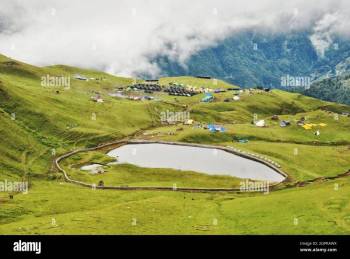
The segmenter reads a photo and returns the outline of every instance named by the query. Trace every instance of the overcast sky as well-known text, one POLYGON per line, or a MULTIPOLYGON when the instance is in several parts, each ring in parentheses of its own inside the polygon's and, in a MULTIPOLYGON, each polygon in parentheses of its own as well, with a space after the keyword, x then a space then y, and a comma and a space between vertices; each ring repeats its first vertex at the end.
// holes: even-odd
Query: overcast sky
POLYGON ((330 43, 332 32, 349 37, 350 28, 350 0, 344 0, 204 0, 40 0, 0 0, 0 53, 32 64, 41 65, 64 64, 83 67, 100 69, 111 73, 129 76, 145 72, 155 75, 159 72, 157 65, 151 63, 152 58, 158 55, 165 55, 181 63, 185 63, 186 59, 201 49, 213 45, 224 38, 232 36, 238 31, 251 28, 276 32, 287 32, 293 30, 309 29, 314 33, 310 38, 321 55, 330 43))

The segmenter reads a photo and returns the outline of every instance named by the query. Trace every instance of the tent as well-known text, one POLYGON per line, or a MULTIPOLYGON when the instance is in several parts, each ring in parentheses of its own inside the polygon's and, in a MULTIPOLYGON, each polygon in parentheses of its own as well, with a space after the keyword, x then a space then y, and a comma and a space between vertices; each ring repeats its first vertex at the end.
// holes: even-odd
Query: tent
POLYGON ((309 130, 312 129, 313 126, 310 124, 305 124, 302 126, 305 130, 309 130))
POLYGON ((203 97, 202 102, 209 102, 213 101, 214 97, 211 93, 206 93, 204 99, 203 97))
POLYGON ((223 126, 211 124, 208 124, 207 129, 208 127, 209 131, 214 132, 225 132, 225 128, 223 126))
POLYGON ((280 123, 280 127, 285 127, 290 125, 290 122, 288 121, 282 120, 280 123))
POLYGON ((304 124, 302 127, 307 130, 309 130, 313 128, 314 127, 315 127, 319 126, 324 127, 328 125, 324 123, 317 124, 309 123, 308 124, 304 124))
POLYGON ((265 120, 260 120, 256 122, 255 121, 255 125, 258 127, 265 127, 265 120))

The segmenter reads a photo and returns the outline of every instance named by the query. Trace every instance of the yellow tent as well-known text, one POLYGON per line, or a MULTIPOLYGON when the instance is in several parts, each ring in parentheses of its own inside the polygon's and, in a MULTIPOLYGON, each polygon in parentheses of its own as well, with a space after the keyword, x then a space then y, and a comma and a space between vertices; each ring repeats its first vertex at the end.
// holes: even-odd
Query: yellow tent
POLYGON ((302 127, 307 130, 309 130, 313 128, 314 127, 315 127, 319 126, 324 127, 328 125, 324 123, 316 124, 308 123, 310 124, 304 124, 302 127))
POLYGON ((312 129, 313 125, 311 124, 306 124, 302 126, 304 129, 308 130, 312 129))

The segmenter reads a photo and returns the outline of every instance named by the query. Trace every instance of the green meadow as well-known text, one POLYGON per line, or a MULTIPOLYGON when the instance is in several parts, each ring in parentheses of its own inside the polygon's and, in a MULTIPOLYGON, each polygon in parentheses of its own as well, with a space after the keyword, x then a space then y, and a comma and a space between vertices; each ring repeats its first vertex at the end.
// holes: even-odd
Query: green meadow
MULTIPOLYGON (((188 97, 170 96, 165 93, 156 93, 153 101, 136 101, 109 96, 119 88, 126 89, 135 79, 116 77, 102 72, 65 66, 35 67, 0 55, 0 181, 29 181, 28 194, 0 191, 0 234, 244 234, 350 234, 349 177, 330 178, 350 171, 350 118, 340 113, 350 112, 350 106, 327 102, 297 94, 276 90, 268 92, 254 90, 241 92, 239 101, 224 102, 233 95, 232 91, 214 94, 215 98, 210 104, 200 102, 204 94, 188 97), (282 170, 288 174, 288 179, 275 190, 267 194, 259 193, 202 193, 171 191, 133 191, 95 190, 68 183, 53 165, 54 158, 72 150, 89 147, 126 138, 171 141, 229 146, 261 155, 280 164, 282 170), (163 125, 160 120, 160 113, 166 111, 188 111, 195 125, 163 125), (70 87, 42 85, 42 77, 48 76, 70 78, 70 87), (223 125, 226 132, 212 133, 202 127, 197 127, 195 123, 205 124, 212 123, 223 125), (291 122, 290 126, 281 128, 278 121, 272 119, 273 114, 291 122), (309 131, 296 124, 304 116, 306 123, 317 125, 309 131), (265 119, 266 127, 258 128, 252 122, 254 118, 265 119), (95 102, 90 98, 98 95, 103 99, 103 103, 95 102), (88 80, 75 79, 76 73, 85 76, 88 80), (247 143, 239 143, 237 139, 246 139, 247 143), (318 129, 321 135, 314 135, 318 129)), ((61 165, 73 179, 96 184, 102 179, 106 185, 129 186, 172 186, 175 182, 178 187, 237 187, 242 179, 166 169, 148 169, 126 164, 110 165, 111 160, 103 150, 79 153, 62 161, 61 165), (90 163, 104 164, 105 173, 93 175, 79 168, 90 163)), ((211 88, 237 88, 220 80, 178 77, 159 79, 162 85, 174 83, 211 88)))

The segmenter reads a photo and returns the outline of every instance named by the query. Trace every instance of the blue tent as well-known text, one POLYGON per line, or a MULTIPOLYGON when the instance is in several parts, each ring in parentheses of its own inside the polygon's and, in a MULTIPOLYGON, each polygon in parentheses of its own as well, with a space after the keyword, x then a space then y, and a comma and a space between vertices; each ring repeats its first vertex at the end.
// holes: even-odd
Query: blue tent
POLYGON ((214 132, 225 132, 225 128, 221 126, 212 124, 208 124, 208 127, 209 131, 214 132))
POLYGON ((214 96, 210 93, 206 93, 204 98, 202 98, 202 102, 209 102, 213 100, 214 98, 214 96))

